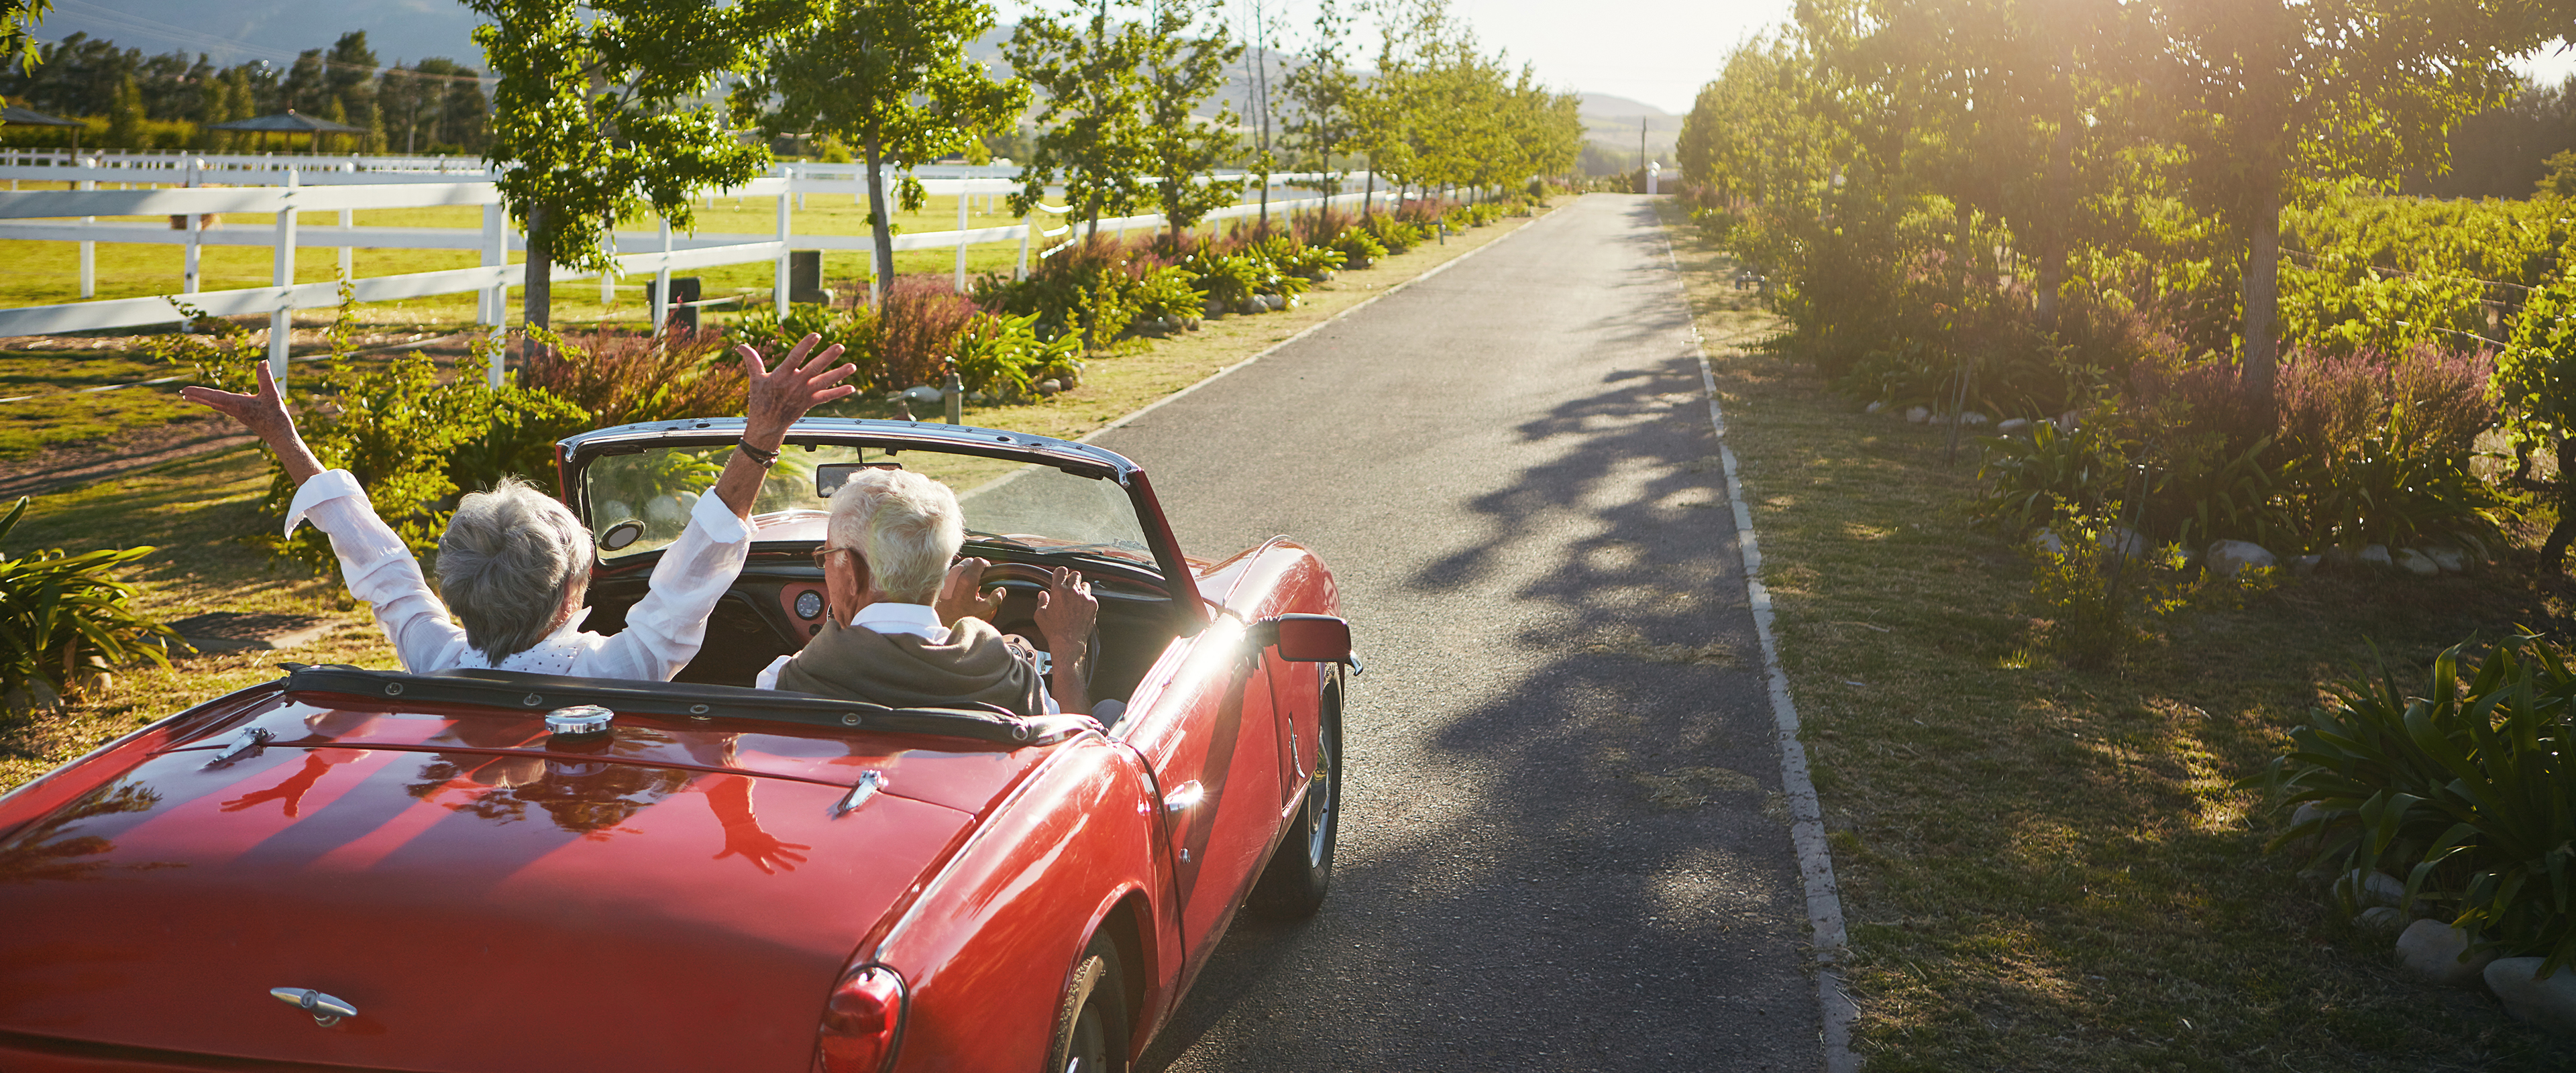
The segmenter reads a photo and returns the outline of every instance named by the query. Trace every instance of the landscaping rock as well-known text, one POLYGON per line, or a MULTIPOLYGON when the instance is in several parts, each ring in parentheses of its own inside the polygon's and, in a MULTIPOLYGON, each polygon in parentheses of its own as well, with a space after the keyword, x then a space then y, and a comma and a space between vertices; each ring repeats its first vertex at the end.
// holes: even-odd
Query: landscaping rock
POLYGON ((2372 544, 2363 548, 2356 558, 2361 565, 2385 569, 2393 568, 2395 564, 2386 545, 2372 544))
POLYGON ((1033 385, 1034 390, 1041 396, 1050 396, 1064 390, 1062 383, 1058 380, 1052 378, 1039 381, 1033 385))
POLYGON ((2236 540, 2218 540, 2209 545, 2203 560, 2204 567, 2213 574, 2230 577, 2236 576, 2246 569, 2270 568, 2278 565, 2279 560, 2271 551, 2251 542, 2236 540))
POLYGON ((1959 423, 1968 427, 1982 427, 1992 422, 1986 414, 1975 411, 1965 411, 1960 414, 1958 418, 1959 423))
POLYGON ((2495 994, 2509 1014, 2525 1023, 2557 1035, 2576 1035, 2576 968, 2562 967, 2547 978, 2533 979, 2544 959, 2537 957, 2500 958, 2487 965, 2482 974, 2485 984, 2495 994))
POLYGON ((1917 405, 1907 410, 1905 417, 1908 422, 1919 424, 1928 422, 1931 418, 1933 412, 1927 407, 1917 405))
POLYGON ((1996 430, 1998 434, 2007 436, 2022 435, 2028 433, 2033 424, 2030 420, 2022 418, 2010 418, 1997 423, 1996 430))
POLYGON ((2059 555, 2063 553, 2063 541, 2052 531, 2042 531, 2033 538, 2033 545, 2043 552, 2050 555, 2059 555))
POLYGON ((919 385, 905 390, 902 394, 904 400, 917 405, 938 405, 944 401, 942 389, 931 385, 919 385))
POLYGON ((2408 548, 2396 551, 2396 564, 2409 573, 2421 577, 2437 576, 2441 571, 2437 563, 2417 549, 2408 548))
POLYGON ((2150 550, 2147 542, 2141 535, 2125 527, 2116 526, 2104 533, 2100 539, 2103 549, 2125 560, 2136 560, 2145 558, 2150 550))
POLYGON ((2062 432, 2074 432, 2080 427, 2081 419, 2081 410, 2069 410, 2055 418, 2052 423, 2056 425, 2062 432))
POLYGON ((2344 883, 2354 884, 2353 894, 2356 901, 2365 906, 2395 907, 2404 900, 2405 887, 2403 882, 2384 872, 2375 871, 2363 872, 2357 870, 2345 876, 2344 883))
POLYGON ((39 680, 32 680, 24 685, 10 689, 4 696, 0 696, 0 708, 12 713, 19 713, 52 709, 60 702, 59 696, 51 685, 39 680))
POLYGON ((2308 554, 2295 557, 2291 562, 2291 572, 2296 576, 2307 576, 2312 574, 2322 565, 2324 557, 2318 554, 2308 554))
POLYGON ((2406 924, 2407 917, 2396 908, 2388 906, 2374 906, 2364 910, 2354 918, 2354 923, 2363 930, 2378 933, 2393 933, 2406 924))
POLYGON ((1878 414, 1887 408, 1887 403, 1883 400, 1869 402, 1864 409, 1864 413, 1869 414, 1878 414))
POLYGON ((2447 544, 2418 549, 2445 573, 2465 573, 2471 564, 2470 556, 2462 549, 2447 544))
POLYGON ((2436 984, 2453 987, 2472 987, 2478 984, 2487 965, 2495 959, 2492 954, 2477 955, 2464 962, 2460 957, 2470 946, 2466 933, 2441 921, 2424 919, 2409 924, 2396 940, 2395 950, 2401 966, 2418 977, 2436 984))

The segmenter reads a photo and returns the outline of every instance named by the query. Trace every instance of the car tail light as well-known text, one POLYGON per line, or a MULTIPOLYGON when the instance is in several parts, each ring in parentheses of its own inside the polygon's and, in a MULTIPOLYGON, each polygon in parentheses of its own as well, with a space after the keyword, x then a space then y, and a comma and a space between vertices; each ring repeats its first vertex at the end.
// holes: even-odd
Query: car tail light
POLYGON ((889 1065, 900 1041, 905 997, 902 980, 891 970, 871 965, 848 974, 829 996, 823 1018, 817 1061, 817 1073, 879 1073, 889 1065))

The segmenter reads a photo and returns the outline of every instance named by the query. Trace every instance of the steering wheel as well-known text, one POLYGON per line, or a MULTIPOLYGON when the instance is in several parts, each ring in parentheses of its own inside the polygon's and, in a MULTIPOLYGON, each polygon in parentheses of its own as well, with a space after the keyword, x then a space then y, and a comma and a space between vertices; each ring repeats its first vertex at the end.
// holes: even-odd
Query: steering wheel
MULTIPOLYGON (((1051 568, 1016 562, 992 562, 983 570, 978 586, 979 591, 1008 583, 1020 583, 1043 591, 1054 582, 1054 574, 1051 568)), ((1101 653, 1099 626, 1096 619, 1086 643, 1086 656, 1081 665, 1082 680, 1087 693, 1101 653)), ((1008 626, 998 622, 994 625, 1007 633, 1018 633, 1043 649, 1047 641, 1035 625, 1034 617, 1010 620, 1008 626), (1024 625, 1025 629, 1010 629, 1024 625)))

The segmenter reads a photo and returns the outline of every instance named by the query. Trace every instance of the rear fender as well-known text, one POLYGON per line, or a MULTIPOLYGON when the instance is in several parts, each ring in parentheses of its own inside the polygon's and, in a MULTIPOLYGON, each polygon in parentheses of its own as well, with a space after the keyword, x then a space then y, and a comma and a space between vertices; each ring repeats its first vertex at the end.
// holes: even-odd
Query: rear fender
POLYGON ((1177 917, 1158 893, 1170 889, 1169 863, 1162 858, 1152 782, 1130 751, 1089 734, 1062 745, 1003 802, 929 883, 877 947, 862 958, 894 968, 911 991, 897 1071, 1036 1068, 1044 1062, 1066 976, 1091 937, 1104 929, 1130 932, 1140 964, 1127 965, 1139 1044, 1164 1015, 1179 970, 1177 917))

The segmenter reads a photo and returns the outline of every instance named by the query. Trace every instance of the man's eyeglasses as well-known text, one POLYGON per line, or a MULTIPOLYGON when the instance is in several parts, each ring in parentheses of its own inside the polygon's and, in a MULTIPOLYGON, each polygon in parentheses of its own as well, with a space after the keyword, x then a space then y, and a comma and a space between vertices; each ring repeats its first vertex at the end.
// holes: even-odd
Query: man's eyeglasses
POLYGON ((854 552, 855 549, 843 547, 819 547, 811 553, 814 564, 819 568, 828 569, 829 560, 833 555, 854 552))

